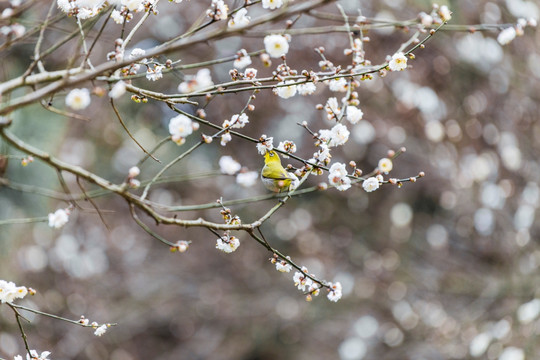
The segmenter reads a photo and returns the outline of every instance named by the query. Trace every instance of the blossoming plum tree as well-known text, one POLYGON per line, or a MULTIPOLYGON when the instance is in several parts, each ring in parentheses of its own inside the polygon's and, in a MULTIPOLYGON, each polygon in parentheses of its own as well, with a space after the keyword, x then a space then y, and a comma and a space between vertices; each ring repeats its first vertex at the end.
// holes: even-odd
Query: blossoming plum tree
MULTIPOLYGON (((7 159, 18 159, 23 167, 37 159, 58 175, 58 183, 63 193, 55 197, 67 204, 39 218, 3 220, 3 224, 23 222, 48 222, 52 232, 67 225, 75 214, 96 213, 106 225, 118 215, 110 215, 96 198, 105 194, 125 201, 134 224, 174 252, 185 253, 200 241, 172 240, 161 234, 164 225, 186 228, 203 228, 209 231, 216 248, 226 253, 236 252, 242 242, 252 239, 270 254, 270 260, 279 272, 288 273, 294 270, 292 281, 309 302, 322 292, 332 303, 342 298, 342 283, 322 279, 281 251, 263 234, 263 226, 295 196, 324 192, 333 197, 331 190, 372 192, 388 185, 398 187, 423 177, 422 169, 404 178, 390 177, 394 164, 406 149, 388 150, 374 169, 363 170, 338 150, 347 146, 353 128, 365 120, 361 104, 361 83, 385 76, 401 76, 415 59, 452 17, 449 7, 434 5, 413 20, 387 21, 347 13, 336 0, 245 1, 58 0, 45 12, 37 1, 13 1, 3 10, 0 51, 21 61, 23 72, 4 74, 0 86, 0 135, 3 142, 0 185, 17 191, 51 195, 49 190, 10 182, 10 171, 5 172, 7 159), (210 150, 220 152, 236 147, 243 148, 249 168, 230 155, 217 156, 211 165, 222 174, 235 177, 237 188, 246 189, 257 187, 262 156, 273 149, 290 162, 286 168, 299 179, 299 184, 285 193, 229 199, 222 195, 215 201, 188 206, 157 202, 152 196, 158 188, 175 181, 164 174, 171 169, 181 169, 188 157, 210 150), (64 125, 81 129, 90 120, 103 126, 102 137, 111 143, 111 126, 122 130, 120 137, 136 145, 138 153, 127 160, 122 179, 98 175, 97 163, 77 164, 62 160, 58 155, 27 139, 17 130, 25 121, 23 112, 34 105, 42 105, 40 111, 83 122, 64 125), (293 102, 300 96, 313 98, 327 126, 316 131, 318 123, 302 119, 297 124, 303 135, 300 142, 260 133, 260 122, 270 119, 271 115, 256 111, 262 98, 276 95, 280 102, 293 102), (295 57, 295 37, 314 35, 328 28, 302 26, 301 17, 310 17, 314 22, 328 20, 340 24, 330 30, 341 33, 347 44, 342 50, 346 60, 338 64, 325 48, 325 37, 317 37, 314 53, 319 59, 301 68, 295 57), (407 41, 397 44, 383 61, 371 60, 367 49, 369 31, 375 27, 407 29, 407 41), (184 29, 162 27, 159 44, 137 40, 167 12, 189 11, 191 7, 204 8, 204 15, 184 29), (230 207, 273 199, 275 203, 259 215, 239 216, 230 207), (141 140, 143 133, 131 131, 146 125, 134 124, 130 103, 152 120, 152 135, 141 140), (229 47, 218 56, 199 50, 196 57, 186 55, 190 49, 219 41, 229 47), (182 212, 217 208, 222 219, 204 218, 191 219, 182 212), (44 15, 35 28, 23 26, 26 13, 44 15), (66 37, 59 38, 52 29, 60 21, 72 30, 66 37), (7 52, 31 42, 32 56, 7 52), (165 112, 166 123, 159 127, 158 112, 165 112), (244 94, 243 104, 229 100, 244 94), (91 209, 80 206, 83 200, 91 204, 91 209), (238 108, 229 114, 230 103, 238 108), (65 44, 73 44, 69 50, 61 47, 65 44), (150 227, 150 221, 160 226, 150 227), (256 39, 242 44, 248 38, 256 39)), ((29 357, 45 359, 50 353, 31 350, 22 327, 20 309, 51 317, 40 311, 14 304, 14 300, 34 291, 0 280, 0 301, 13 308, 29 357)), ((499 44, 507 44, 536 22, 530 18, 504 28, 498 35, 499 44)), ((91 323, 83 317, 79 321, 63 320, 95 329, 95 336, 102 336, 112 324, 91 323)), ((214 185, 221 192, 223 181, 217 180, 214 185)), ((193 163, 183 167, 188 175, 193 163)))

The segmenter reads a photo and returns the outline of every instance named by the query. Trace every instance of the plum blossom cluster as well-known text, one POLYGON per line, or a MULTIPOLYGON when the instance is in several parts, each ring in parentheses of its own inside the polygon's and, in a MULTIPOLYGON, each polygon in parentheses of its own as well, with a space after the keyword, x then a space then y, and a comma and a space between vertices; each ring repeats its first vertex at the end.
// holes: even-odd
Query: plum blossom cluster
POLYGON ((78 323, 86 327, 92 327, 95 331, 94 330, 94 335, 100 337, 106 333, 109 327, 111 327, 111 324, 103 324, 101 325, 95 321, 91 323, 89 319, 85 318, 82 314, 78 322, 78 323))
POLYGON ((420 23, 424 26, 428 27, 434 24, 440 24, 444 22, 448 22, 452 17, 452 13, 449 8, 445 5, 440 6, 437 4, 433 4, 432 10, 430 14, 424 13, 426 12, 421 12, 418 16, 420 23))
POLYGON ((172 140, 178 145, 182 145, 186 142, 186 137, 190 135, 199 128, 199 124, 197 122, 193 122, 190 118, 182 114, 180 114, 170 119, 169 124, 169 131, 172 140))
POLYGON ((209 17, 215 21, 223 20, 227 20, 229 10, 227 4, 222 0, 212 0, 211 6, 207 11, 206 13, 208 17, 209 17))
MULTIPOLYGON (((48 356, 52 353, 48 351, 44 351, 40 354, 35 350, 30 350, 30 354, 26 353, 26 360, 51 360, 48 356)), ((15 357, 14 355, 14 360, 23 360, 23 357, 20 355, 16 355, 15 357)))
POLYGON ((234 236, 230 235, 230 231, 227 231, 222 237, 218 238, 216 244, 216 248, 226 253, 230 253, 236 251, 236 249, 240 246, 240 242, 239 239, 234 236))
POLYGON ((252 18, 247 15, 248 12, 246 8, 242 8, 232 15, 228 23, 228 27, 232 29, 235 29, 244 27, 248 25, 251 19, 252 18))
POLYGON ((21 299, 25 297, 30 291, 24 286, 18 286, 14 283, 9 281, 0 280, 0 303, 12 303, 16 299, 21 299))
POLYGON ((193 93, 199 92, 201 90, 213 86, 214 84, 211 77, 210 70, 205 68, 199 70, 195 76, 186 76, 186 80, 181 83, 178 88, 179 91, 184 94, 193 93))
POLYGON ((345 191, 351 187, 351 180, 348 175, 345 164, 337 162, 330 167, 329 171, 328 180, 330 185, 335 187, 338 191, 345 191))
POLYGON ((57 0, 57 4, 58 8, 69 16, 76 16, 78 19, 83 20, 94 17, 106 8, 108 3, 117 7, 111 15, 115 22, 121 24, 120 18, 123 14, 125 16, 128 12, 134 13, 147 11, 153 7, 156 2, 155 0, 74 0, 57 0))
POLYGON ((258 151, 260 155, 262 155, 266 154, 266 152, 273 150, 274 146, 273 145, 273 137, 266 137, 268 136, 264 134, 260 137, 259 141, 256 146, 258 151))
MULTIPOLYGON (((292 266, 289 262, 284 259, 280 259, 275 253, 272 258, 270 258, 271 263, 275 265, 276 266, 276 270, 280 272, 289 272, 292 270, 292 266)), ((285 258, 290 261, 290 257, 288 256, 285 258)))
POLYGON ((319 130, 318 134, 318 138, 319 142, 328 145, 328 147, 335 147, 340 146, 346 143, 349 138, 350 132, 345 125, 339 123, 330 129, 323 129, 319 130))
POLYGON ((178 240, 174 245, 170 247, 170 251, 173 252, 178 252, 183 253, 187 251, 191 243, 191 241, 182 240, 178 240))
POLYGON ((138 188, 140 185, 140 181, 137 179, 135 178, 140 174, 140 170, 139 167, 136 166, 129 168, 128 173, 127 182, 131 188, 138 188))
POLYGON ((64 226, 69 220, 69 216, 71 211, 72 210, 68 208, 66 209, 59 209, 57 210, 53 213, 49 213, 48 216, 48 222, 49 226, 53 228, 58 229, 64 226))
POLYGON ((498 34, 497 39, 500 45, 506 45, 513 41, 517 36, 521 36, 524 34, 524 30, 526 26, 535 27, 537 26, 537 21, 533 18, 526 19, 520 18, 514 26, 506 27, 498 34))
MULTIPOLYGON (((311 279, 307 268, 304 265, 301 269, 301 272, 297 271, 293 276, 293 281, 297 289, 305 293, 306 297, 306 301, 312 301, 313 297, 319 295, 321 290, 321 285, 311 279)), ((327 297, 330 301, 337 302, 342 296, 342 288, 341 283, 338 282, 334 283, 328 283, 328 293, 327 297)), ((277 262, 276 267, 277 269, 277 262)))
MULTIPOLYGON (((21 37, 25 34, 26 30, 26 28, 22 25, 18 23, 13 23, 15 24, 7 25, 0 27, 0 35, 4 36, 7 38, 16 39, 21 37)), ((1 18, 5 18, 4 15, 7 9, 5 9, 2 14, 1 18)))

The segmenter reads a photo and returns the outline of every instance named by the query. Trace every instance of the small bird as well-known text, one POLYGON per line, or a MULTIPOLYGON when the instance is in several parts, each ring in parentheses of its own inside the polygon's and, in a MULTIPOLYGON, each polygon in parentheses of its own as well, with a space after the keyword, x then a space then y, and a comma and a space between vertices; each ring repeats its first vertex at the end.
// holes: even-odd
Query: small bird
POLYGON ((266 188, 274 192, 278 192, 289 191, 291 184, 297 179, 294 175, 286 171, 284 167, 281 164, 280 158, 277 152, 272 150, 267 152, 264 156, 265 164, 261 172, 261 179, 266 188))

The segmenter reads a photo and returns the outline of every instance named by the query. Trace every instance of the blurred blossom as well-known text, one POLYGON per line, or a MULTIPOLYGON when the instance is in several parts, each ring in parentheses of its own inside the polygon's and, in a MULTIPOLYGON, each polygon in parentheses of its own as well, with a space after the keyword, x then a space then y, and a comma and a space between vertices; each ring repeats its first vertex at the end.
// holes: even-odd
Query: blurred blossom
POLYGON ((367 352, 367 347, 365 343, 361 338, 357 337, 352 337, 347 339, 340 344, 338 348, 338 352, 341 360, 360 360, 364 358, 367 352))
POLYGON ((540 54, 532 53, 528 55, 527 63, 530 71, 535 77, 540 78, 540 54))
POLYGON ((479 357, 483 355, 486 351, 490 343, 491 343, 492 337, 489 333, 480 333, 474 337, 469 346, 469 352, 472 357, 479 357))
POLYGON ((463 60, 476 67, 483 72, 488 72, 494 64, 496 64, 502 60, 503 56, 503 52, 501 47, 496 40, 485 36, 479 32, 474 32, 476 33, 464 35, 460 40, 458 40, 456 45, 460 56, 463 60))
POLYGON ((415 313, 409 303, 405 301, 400 301, 393 305, 392 312, 394 317, 404 328, 408 330, 413 329, 417 325, 419 320, 419 316, 415 313))
POLYGON ((433 224, 428 227, 426 231, 426 238, 429 245, 436 249, 446 248, 448 241, 448 233, 445 227, 439 224, 433 224))
POLYGON ((375 317, 368 315, 366 315, 361 317, 354 323, 353 327, 357 334, 362 338, 367 339, 377 334, 379 327, 379 323, 375 317))
POLYGON ((404 339, 404 335, 402 331, 398 328, 396 327, 391 327, 384 335, 384 341, 387 345, 391 347, 395 347, 401 345, 404 339))
POLYGON ((500 139, 500 133, 496 126, 493 124, 489 123, 484 126, 483 131, 483 137, 486 142, 491 145, 494 145, 498 143, 500 139))
POLYGON ((439 121, 428 121, 425 125, 424 129, 426 137, 430 140, 434 142, 439 142, 443 140, 445 135, 444 131, 444 127, 442 125, 439 121))
POLYGON ((395 226, 401 227, 409 225, 413 217, 413 213, 411 208, 408 204, 404 203, 396 203, 392 208, 390 212, 390 218, 392 222, 395 226))
POLYGON ((446 107, 432 88, 425 86, 420 86, 403 77, 393 81, 392 86, 392 90, 394 94, 403 104, 409 108, 415 107, 419 109, 423 117, 427 121, 438 120, 443 119, 446 115, 446 107))
POLYGON ((490 235, 493 231, 495 224, 494 216, 493 212, 489 209, 485 208, 480 208, 475 212, 474 217, 474 225, 476 230, 482 235, 486 236, 490 235))
POLYGON ((507 169, 512 171, 516 171, 520 169, 522 164, 522 155, 520 150, 518 147, 518 143, 516 137, 513 133, 507 132, 503 132, 499 143, 498 150, 503 164, 507 169))
POLYGON ((501 17, 501 11, 498 5, 492 2, 489 2, 484 5, 484 11, 481 15, 482 22, 487 23, 496 23, 500 21, 501 17))
MULTIPOLYGON (((505 2, 506 6, 513 16, 518 17, 523 17, 527 18, 530 17, 538 19, 540 15, 540 9, 535 1, 515 0, 506 0, 505 2)), ((509 359, 504 359, 507 360, 509 359)))
POLYGON ((298 299, 292 297, 286 296, 282 296, 277 302, 275 306, 275 313, 283 319, 290 320, 294 319, 298 317, 300 313, 300 307, 298 303, 298 299))
POLYGON ((464 98, 463 105, 465 111, 470 115, 477 115, 485 111, 488 104, 488 102, 486 97, 481 91, 477 91, 464 98))
POLYGON ((493 325, 493 328, 491 329, 491 333, 493 337, 500 340, 506 337, 511 331, 511 325, 509 321, 505 319, 502 319, 493 325))
POLYGON ((407 134, 405 130, 400 126, 393 126, 388 130, 387 135, 389 140, 394 144, 399 145, 404 143, 407 137, 407 134))
POLYGON ((530 228, 533 224, 535 219, 535 209, 533 206, 524 204, 524 205, 519 206, 514 216, 514 226, 517 230, 526 229, 530 228))
POLYGON ((499 357, 498 360, 525 360, 525 354, 523 350, 519 348, 515 347, 508 347, 503 350, 503 351, 499 357))
POLYGON ((534 299, 529 302, 523 304, 518 308, 517 313, 517 317, 519 322, 523 324, 527 324, 531 322, 537 318, 540 313, 540 299, 534 299))
POLYGON ((494 209, 500 209, 504 206, 505 202, 505 193, 503 189, 499 186, 493 183, 486 182, 482 184, 481 194, 480 198, 484 206, 494 209))
POLYGON ((535 207, 538 207, 540 203, 540 189, 537 183, 529 182, 525 187, 521 195, 521 200, 525 203, 535 207))
POLYGON ((361 144, 368 144, 372 142, 375 138, 376 133, 375 132, 375 128, 367 120, 361 120, 351 129, 354 140, 361 144))

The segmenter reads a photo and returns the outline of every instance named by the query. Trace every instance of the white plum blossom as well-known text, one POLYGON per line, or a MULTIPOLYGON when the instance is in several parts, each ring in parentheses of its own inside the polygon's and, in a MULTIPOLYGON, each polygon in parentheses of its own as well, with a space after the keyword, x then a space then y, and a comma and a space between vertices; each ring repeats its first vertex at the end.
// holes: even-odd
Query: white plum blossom
POLYGON ((297 90, 300 95, 304 96, 313 94, 316 90, 316 85, 312 82, 308 82, 306 83, 297 85, 297 90))
POLYGON ((501 31, 498 36, 497 39, 500 45, 505 45, 509 43, 513 40, 515 39, 517 32, 516 34, 516 29, 513 27, 508 27, 501 31))
POLYGON ((154 65, 154 67, 153 68, 149 67, 147 69, 146 77, 148 80, 155 81, 162 78, 163 76, 162 70, 166 67, 162 65, 154 65))
POLYGON ((181 93, 189 93, 196 92, 205 88, 213 86, 214 84, 211 78, 210 69, 204 68, 199 70, 195 76, 188 76, 186 77, 188 80, 181 83, 178 88, 181 93))
MULTIPOLYGON (((275 264, 276 268, 279 272, 290 272, 292 269, 292 265, 291 265, 286 261, 282 259, 283 260, 276 260, 275 264)), ((290 257, 286 256, 288 257, 286 258, 290 260, 290 257)))
POLYGON ((241 165, 230 156, 223 156, 219 159, 219 163, 220 171, 225 174, 232 175, 236 174, 241 169, 241 165))
POLYGON ((25 297, 28 293, 28 289, 24 286, 16 286, 16 283, 10 282, 4 280, 0 280, 0 303, 12 303, 16 299, 21 299, 25 297))
POLYGON ((310 278, 306 276, 307 272, 308 272, 306 267, 302 267, 302 272, 297 272, 294 274, 293 279, 295 285, 299 290, 304 291, 305 291, 306 287, 310 287, 313 282, 310 278))
POLYGON ((275 34, 273 35, 269 35, 264 38, 264 43, 266 52, 272 57, 277 58, 287 54, 289 49, 289 45, 286 37, 282 35, 275 34))
POLYGON ((169 125, 169 132, 172 136, 172 140, 179 145, 181 145, 185 142, 185 138, 193 132, 194 128, 193 123, 190 118, 182 114, 180 114, 170 120, 169 125))
POLYGON ((226 144, 232 140, 232 138, 231 134, 227 131, 221 136, 221 140, 220 143, 222 146, 226 146, 226 144))
POLYGON ((448 22, 452 17, 451 15, 452 13, 446 5, 444 5, 439 8, 438 13, 440 17, 443 22, 448 22))
MULTIPOLYGON (((46 351, 45 351, 40 354, 35 350, 30 350, 30 354, 27 353, 26 355, 26 359, 29 360, 51 360, 47 358, 51 353, 52 352, 46 351)), ((16 355, 14 358, 14 360, 23 360, 22 356, 20 355, 16 355)))
MULTIPOLYGON (((287 140, 280 142, 277 147, 278 150, 281 150, 288 153, 295 153, 297 150, 296 144, 293 141, 287 140)), ((288 158, 288 156, 282 154, 282 155, 284 158, 288 158)))
POLYGON ((112 88, 110 92, 109 93, 109 97, 113 98, 111 99, 116 99, 120 97, 126 93, 126 83, 123 81, 118 81, 112 88))
POLYGON ((231 18, 228 23, 228 27, 232 29, 235 29, 243 27, 249 24, 251 17, 247 16, 247 12, 248 12, 246 8, 242 8, 236 12, 231 18))
POLYGON ((332 129, 328 130, 327 129, 319 130, 319 138, 325 142, 327 142, 328 147, 334 147, 342 145, 347 142, 349 137, 350 133, 346 126, 342 124, 336 124, 332 129))
POLYGON ((345 164, 339 163, 334 163, 330 168, 328 178, 330 184, 336 187, 337 190, 341 191, 345 191, 351 187, 351 180, 347 176, 347 172, 345 164))
POLYGON ((245 125, 249 123, 249 119, 247 115, 244 113, 240 114, 236 114, 232 116, 230 120, 225 120, 222 125, 225 128, 241 128, 245 127, 245 125))
POLYGON ((296 94, 297 90, 294 80, 287 80, 287 81, 277 83, 278 87, 274 88, 273 91, 276 94, 280 97, 286 99, 292 97, 296 94), (290 84, 292 85, 284 86, 279 86, 282 85, 287 85, 285 84, 290 84))
POLYGON ((260 137, 260 141, 256 146, 258 151, 260 155, 265 155, 267 151, 269 151, 273 150, 273 137, 268 137, 264 134, 260 137))
POLYGON ((262 7, 266 9, 275 9, 281 7, 283 4, 283 0, 262 0, 262 7))
POLYGON ((382 172, 386 174, 387 174, 392 170, 393 166, 392 160, 388 158, 383 158, 379 160, 378 165, 378 169, 382 172))
POLYGON ((323 143, 322 142, 319 146, 319 150, 315 153, 313 154, 314 160, 316 160, 318 164, 322 164, 326 165, 330 162, 331 158, 330 150, 327 144, 323 143))
POLYGON ((401 71, 407 68, 407 57, 401 52, 399 52, 394 54, 388 64, 391 71, 401 71))
POLYGON ((48 223, 50 227, 58 229, 64 226, 69 220, 69 211, 68 211, 64 209, 58 209, 53 213, 49 213, 48 216, 48 223))
POLYGON ((90 94, 89 90, 85 88, 79 89, 72 89, 66 97, 65 101, 66 105, 75 110, 82 110, 88 107, 91 101, 90 94))
POLYGON ((133 12, 144 11, 144 4, 143 6, 144 0, 121 0, 121 4, 127 8, 128 10, 133 12))
POLYGON ((430 26, 432 25, 434 20, 432 16, 424 12, 421 12, 419 15, 422 25, 427 26, 425 27, 430 26))
POLYGON ((333 97, 332 97, 328 99, 326 104, 325 104, 324 108, 327 113, 327 118, 328 120, 332 120, 334 119, 341 114, 341 109, 337 100, 337 98, 333 97))
POLYGON ((247 68, 245 71, 245 76, 250 79, 252 79, 256 78, 258 70, 254 68, 247 68))
POLYGON ((379 180, 375 177, 371 177, 363 181, 362 185, 365 191, 367 192, 371 192, 377 190, 379 187, 379 180))
POLYGON ((212 0, 212 6, 215 10, 214 12, 214 16, 213 16, 215 20, 226 20, 228 16, 228 6, 225 4, 223 0, 212 0))
POLYGON ((233 66, 237 69, 242 69, 244 68, 252 63, 251 58, 247 53, 245 49, 241 49, 243 50, 240 50, 239 54, 241 54, 235 61, 234 59, 233 66))
POLYGON ((332 79, 327 82, 328 85, 330 90, 336 92, 346 92, 348 88, 348 83, 346 79, 344 78, 339 78, 337 79, 332 79))
MULTIPOLYGON (((130 53, 129 58, 132 59, 138 58, 145 55, 146 53, 147 52, 143 49, 139 48, 134 48, 130 53)), ((148 61, 145 59, 139 61, 142 63, 146 63, 148 61)))
POLYGON ((244 187, 250 187, 256 184, 257 181, 259 177, 259 173, 255 171, 248 171, 246 172, 241 172, 237 174, 236 178, 236 182, 240 185, 244 187))
POLYGON ((329 286, 330 288, 327 297, 330 301, 336 302, 341 299, 342 295, 342 286, 339 281, 335 283, 330 283, 329 286))
POLYGON ((222 237, 217 239, 216 248, 226 253, 230 253, 235 251, 240 245, 238 238, 228 235, 226 235, 222 237))
POLYGON ((355 106, 347 106, 346 111, 347 112, 346 117, 348 121, 352 124, 355 124, 359 122, 363 117, 363 111, 355 106))
POLYGON ((107 330, 107 326, 108 325, 104 324, 100 326, 95 330, 94 335, 99 337, 105 334, 107 330))
POLYGON ((115 9, 115 10, 112 11, 110 16, 116 24, 120 25, 124 24, 125 18, 120 11, 115 9))

